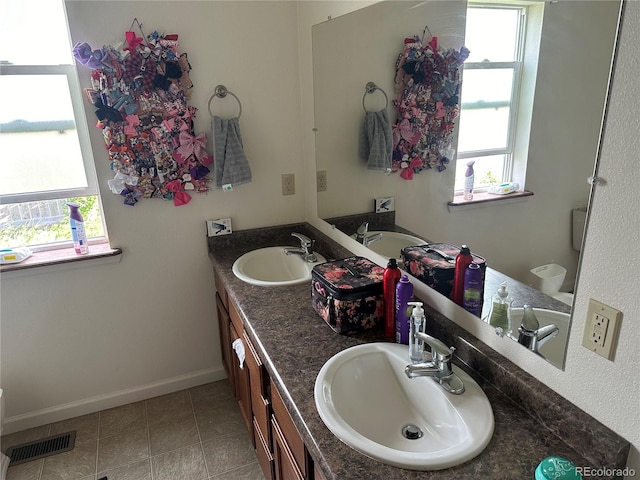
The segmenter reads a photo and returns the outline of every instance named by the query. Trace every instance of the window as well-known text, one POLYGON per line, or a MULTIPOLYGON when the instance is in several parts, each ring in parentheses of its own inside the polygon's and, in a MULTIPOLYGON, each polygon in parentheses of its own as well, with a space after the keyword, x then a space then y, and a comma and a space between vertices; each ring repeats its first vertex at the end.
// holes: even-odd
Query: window
MULTIPOLYGON (((519 180, 524 187, 524 172, 515 174, 517 143, 519 137, 518 129, 527 129, 527 121, 523 118, 522 109, 527 110, 528 102, 522 102, 522 85, 531 86, 531 82, 522 82, 530 70, 534 78, 536 69, 525 69, 525 40, 527 36, 527 21, 530 7, 524 5, 488 4, 469 4, 467 11, 465 45, 470 49, 470 55, 464 66, 455 186, 456 193, 462 191, 467 161, 474 161, 475 180, 474 191, 481 191, 492 184, 519 180)), ((531 117, 531 107, 528 111, 529 122, 531 117)), ((526 157, 520 160, 526 164, 526 157)))
POLYGON ((82 103, 82 95, 74 64, 62 0, 22 0, 18 2, 2 2, 0 19, 0 131, 1 173, 0 178, 0 244, 2 248, 24 246, 66 246, 71 240, 66 202, 73 201, 80 204, 89 237, 105 237, 105 231, 101 213, 92 155, 82 103))

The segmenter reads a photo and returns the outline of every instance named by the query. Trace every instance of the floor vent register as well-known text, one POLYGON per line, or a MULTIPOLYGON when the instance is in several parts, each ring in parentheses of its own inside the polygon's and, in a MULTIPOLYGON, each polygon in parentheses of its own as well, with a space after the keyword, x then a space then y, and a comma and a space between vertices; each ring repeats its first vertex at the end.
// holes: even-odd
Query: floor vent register
POLYGON ((73 449, 75 444, 76 431, 69 432, 49 437, 36 441, 14 446, 7 451, 7 455, 10 459, 9 467, 49 456, 69 451, 73 449))

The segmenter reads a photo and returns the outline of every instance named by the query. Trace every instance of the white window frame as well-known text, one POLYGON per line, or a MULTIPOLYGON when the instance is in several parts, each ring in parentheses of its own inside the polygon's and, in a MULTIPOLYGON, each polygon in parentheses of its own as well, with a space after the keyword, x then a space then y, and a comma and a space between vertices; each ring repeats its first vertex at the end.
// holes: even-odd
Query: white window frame
MULTIPOLYGON (((501 182, 514 181, 514 154, 516 150, 516 143, 523 72, 525 59, 525 40, 527 33, 528 6, 520 4, 484 3, 476 3, 470 2, 467 8, 498 9, 502 10, 509 9, 520 11, 519 19, 518 36, 516 40, 516 59, 509 62, 493 62, 486 60, 479 62, 465 62, 463 69, 468 70, 481 69, 485 70, 492 69, 513 69, 512 92, 509 102, 510 107, 506 146, 502 148, 489 149, 473 151, 459 151, 456 159, 475 159, 489 156, 504 155, 503 168, 501 182)), ((478 102, 466 108, 486 107, 486 103, 478 102)), ((487 187, 474 188, 475 192, 486 191, 487 187)), ((454 194, 461 194, 463 189, 456 189, 454 194)), ((464 110, 465 106, 461 103, 461 114, 464 110)))
POLYGON ((82 93, 75 65, 11 65, 3 64, 0 70, 0 75, 66 75, 73 111, 75 124, 87 182, 87 187, 68 189, 50 190, 39 192, 31 192, 0 195, 0 203, 5 204, 21 203, 34 201, 53 200, 62 198, 82 196, 99 195, 93 156, 83 103, 82 93))

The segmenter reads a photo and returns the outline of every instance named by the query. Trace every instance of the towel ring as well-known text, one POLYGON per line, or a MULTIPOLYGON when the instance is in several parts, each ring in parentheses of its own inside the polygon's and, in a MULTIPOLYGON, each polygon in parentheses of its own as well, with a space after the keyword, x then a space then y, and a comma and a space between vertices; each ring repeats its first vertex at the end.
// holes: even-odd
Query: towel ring
POLYGON ((365 93, 363 94, 362 103, 363 109, 366 113, 367 111, 365 104, 365 99, 367 94, 373 94, 376 90, 380 90, 383 94, 385 98, 385 110, 388 106, 388 97, 386 93, 383 89, 379 87, 373 82, 368 82, 365 87, 365 93))
POLYGON ((223 85, 218 85, 215 87, 214 94, 210 98, 208 102, 208 110, 211 117, 215 116, 211 110, 211 103, 215 97, 221 98, 225 98, 228 94, 235 98, 238 104, 239 108, 238 118, 240 118, 242 111, 242 105, 238 97, 234 93, 230 91, 223 85))

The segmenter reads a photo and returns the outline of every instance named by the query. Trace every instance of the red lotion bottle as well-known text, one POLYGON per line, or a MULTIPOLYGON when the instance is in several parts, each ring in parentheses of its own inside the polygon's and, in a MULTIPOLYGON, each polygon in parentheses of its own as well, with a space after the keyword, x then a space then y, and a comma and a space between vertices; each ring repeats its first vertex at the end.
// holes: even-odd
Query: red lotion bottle
POLYGON ((401 272, 397 265, 397 262, 395 258, 390 258, 383 274, 383 281, 384 313, 384 335, 388 338, 395 338, 395 306, 396 286, 401 277, 401 272))
POLYGON ((463 306, 464 294, 464 281, 466 269, 472 263, 473 259, 469 247, 466 245, 462 245, 460 252, 457 256, 455 261, 454 278, 454 284, 452 294, 452 299, 457 305, 463 306))

